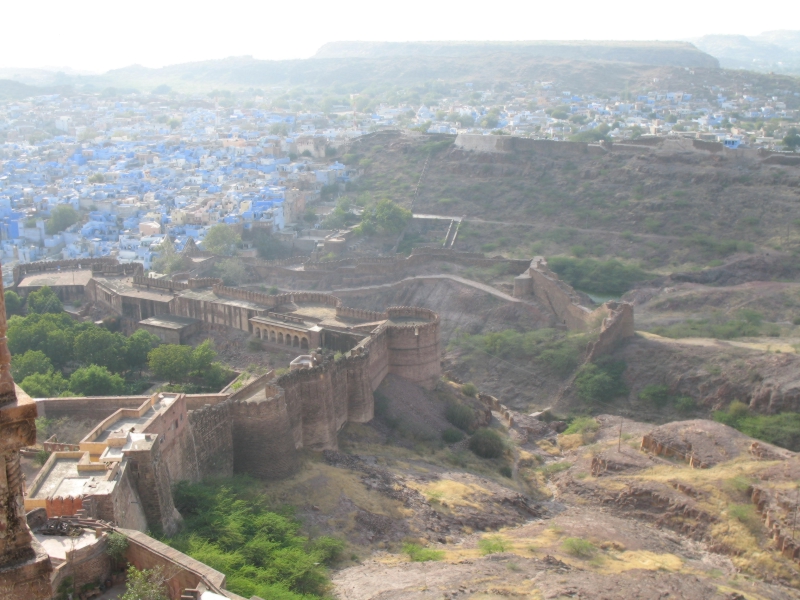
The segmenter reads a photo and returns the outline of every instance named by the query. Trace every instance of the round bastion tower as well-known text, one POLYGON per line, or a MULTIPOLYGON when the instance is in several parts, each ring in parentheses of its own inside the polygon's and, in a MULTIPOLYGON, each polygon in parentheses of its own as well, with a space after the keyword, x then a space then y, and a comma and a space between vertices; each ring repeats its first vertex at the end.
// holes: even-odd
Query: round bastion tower
POLYGON ((387 327, 389 372, 403 377, 429 389, 435 386, 441 375, 441 353, 439 316, 433 311, 416 307, 392 307, 387 310, 388 318, 387 327))

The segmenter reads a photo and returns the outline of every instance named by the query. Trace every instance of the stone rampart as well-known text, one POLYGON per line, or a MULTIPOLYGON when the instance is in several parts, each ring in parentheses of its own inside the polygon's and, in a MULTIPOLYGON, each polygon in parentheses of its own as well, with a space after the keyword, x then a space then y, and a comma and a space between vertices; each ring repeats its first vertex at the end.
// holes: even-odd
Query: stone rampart
POLYGON ((389 371, 388 326, 385 322, 368 337, 357 345, 355 350, 367 354, 368 359, 367 364, 367 375, 369 378, 371 390, 376 390, 389 371))
MULTIPOLYGON (((94 272, 116 271, 122 265, 114 258, 87 258, 85 259, 76 259, 53 261, 38 261, 29 263, 19 264, 13 268, 13 273, 14 285, 18 285, 26 275, 31 274, 51 271, 85 269, 90 269, 94 272)), ((142 265, 138 265, 140 269, 142 265)))
POLYGON ((530 266, 528 274, 531 278, 533 295, 546 307, 550 308, 558 323, 564 325, 571 330, 585 330, 589 328, 589 322, 592 314, 591 310, 581 305, 579 297, 572 288, 560 280, 557 275, 548 268, 545 260, 541 257, 536 257, 530 266))
POLYGON ((234 458, 233 445, 233 432, 231 412, 231 405, 227 402, 215 405, 208 405, 202 408, 191 410, 188 414, 189 424, 191 428, 190 435, 194 449, 194 459, 196 463, 199 480, 211 477, 230 477, 233 473, 234 458))
POLYGON ((693 148, 710 152, 722 152, 724 148, 723 144, 719 142, 711 142, 698 139, 692 139, 692 144, 693 148))
POLYGON ((361 320, 368 322, 380 321, 389 318, 386 312, 371 311, 363 309, 359 309, 342 306, 337 306, 336 311, 337 317, 361 320))
POLYGON ((441 375, 441 349, 440 345, 439 318, 435 312, 427 309, 415 307, 393 307, 386 310, 390 319, 413 319, 408 324, 392 322, 387 326, 388 364, 389 372, 399 375, 429 389, 433 388, 441 375))
POLYGON ((313 303, 324 304, 333 307, 337 307, 341 305, 340 299, 327 293, 319 292, 293 292, 290 294, 284 294, 289 296, 291 300, 289 301, 296 303, 313 303))
POLYGON ((609 353, 624 339, 633 336, 635 332, 634 323, 634 314, 633 305, 629 303, 608 302, 604 305, 610 313, 603 320, 598 339, 590 346, 587 360, 593 361, 601 356, 609 353))
POLYGON ((510 428, 514 426, 514 419, 512 411, 508 407, 504 405, 495 397, 487 394, 479 393, 477 397, 484 405, 492 411, 496 412, 500 415, 503 422, 506 426, 510 428))
POLYGON ((185 397, 187 410, 195 410, 203 408, 207 405, 216 405, 225 401, 229 398, 229 394, 217 393, 215 394, 186 394, 185 397))
POLYGON ((230 399, 233 400, 245 399, 249 397, 257 390, 264 387, 268 382, 274 379, 274 371, 270 369, 270 371, 256 378, 246 385, 237 390, 230 395, 230 399))
POLYGON ((189 289, 199 289, 203 288, 212 287, 223 283, 222 279, 210 277, 205 278, 189 278, 187 281, 189 289))
POLYGON ((189 289, 189 284, 181 281, 175 281, 164 278, 155 278, 143 276, 135 276, 133 279, 133 285, 150 288, 163 289, 174 291, 189 289))
POLYGON ((215 284, 212 289, 217 296, 248 301, 270 307, 278 306, 287 303, 291 301, 291 294, 280 294, 272 295, 267 293, 246 289, 230 287, 219 284, 215 284))
POLYGON ((454 143, 454 148, 462 150, 489 153, 504 153, 537 152, 546 153, 550 156, 560 156, 580 154, 589 152, 588 144, 580 142, 558 142, 550 140, 540 140, 520 137, 470 134, 458 134, 454 143))
POLYGON ((272 385, 266 385, 266 399, 249 401, 230 401, 230 408, 233 430, 233 468, 236 473, 248 474, 264 479, 276 479, 290 475, 298 468, 297 443, 294 436, 284 390, 272 385))
POLYGON ((141 502, 141 507, 151 528, 162 531, 167 535, 174 535, 179 529, 181 517, 175 508, 172 494, 170 477, 160 451, 160 443, 155 435, 147 443, 135 445, 129 449, 123 450, 123 454, 130 462, 132 479, 136 482, 136 490, 141 502))
POLYGON ((248 263, 263 281, 273 276, 283 279, 300 280, 310 283, 314 283, 322 289, 334 289, 340 287, 352 287, 382 283, 402 277, 412 268, 438 261, 444 261, 465 266, 489 267, 503 263, 507 264, 510 270, 522 270, 528 266, 529 261, 515 259, 487 258, 481 253, 460 252, 451 249, 433 248, 418 248, 409 256, 351 258, 321 262, 306 262, 301 271, 278 266, 270 267, 248 263))

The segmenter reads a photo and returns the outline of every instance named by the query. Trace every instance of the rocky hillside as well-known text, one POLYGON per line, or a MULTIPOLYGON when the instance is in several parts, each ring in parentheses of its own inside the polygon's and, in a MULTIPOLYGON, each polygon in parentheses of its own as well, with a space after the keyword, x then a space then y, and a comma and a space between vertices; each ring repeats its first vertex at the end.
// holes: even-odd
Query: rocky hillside
MULTIPOLYGON (((461 443, 443 443, 422 434, 412 422, 422 397, 400 380, 390 381, 381 389, 386 408, 370 426, 349 427, 342 435, 344 453, 325 455, 326 466, 314 466, 297 478, 302 490, 312 491, 323 479, 335 488, 336 518, 315 522, 342 523, 356 547, 370 550, 358 562, 333 573, 336 595, 351 600, 374 598, 663 598, 665 590, 679 597, 795 599, 799 568, 791 553, 800 551, 789 539, 795 501, 790 483, 800 475, 799 455, 755 441, 723 425, 707 421, 683 421, 660 427, 624 420, 606 415, 576 421, 565 431, 566 423, 541 421, 512 412, 512 425, 497 411, 490 425, 506 442, 501 458, 480 460, 461 443), (494 469, 506 465, 504 476, 494 469)), ((427 397, 425 422, 434 429, 448 425, 434 407, 465 401, 452 386, 444 385, 427 397)), ((309 506, 308 513, 326 514, 326 508, 309 506)))
POLYGON ((467 217, 455 245, 460 250, 481 250, 515 256, 574 254, 580 256, 615 257, 661 273, 712 266, 737 252, 788 250, 800 248, 800 230, 792 224, 800 218, 800 168, 765 163, 755 152, 715 153, 693 147, 691 140, 665 142, 648 150, 629 152, 621 149, 600 156, 554 143, 551 151, 492 153, 463 152, 452 145, 452 138, 415 137, 396 133, 381 133, 354 143, 346 159, 363 167, 365 173, 350 193, 355 200, 361 194, 384 196, 408 206, 426 159, 428 164, 413 211, 467 217))

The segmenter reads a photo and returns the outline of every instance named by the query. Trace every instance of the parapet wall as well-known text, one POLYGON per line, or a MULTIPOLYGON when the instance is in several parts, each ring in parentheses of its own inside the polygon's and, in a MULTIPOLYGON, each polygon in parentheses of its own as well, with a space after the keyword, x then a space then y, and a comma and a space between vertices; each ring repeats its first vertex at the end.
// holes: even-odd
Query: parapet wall
POLYGON ((560 280, 557 275, 548 268, 545 259, 537 256, 530 265, 528 273, 532 281, 532 293, 544 306, 550 308, 559 323, 571 330, 584 330, 589 328, 592 311, 580 304, 580 298, 571 287, 560 280))
POLYGON ((417 248, 408 256, 350 258, 319 262, 305 261, 302 270, 291 269, 286 266, 269 264, 265 261, 246 260, 245 264, 254 271, 263 282, 274 276, 280 280, 298 280, 316 284, 318 289, 332 289, 351 286, 370 285, 401 277, 411 268, 437 261, 444 261, 465 266, 489 267, 504 263, 514 270, 522 270, 528 266, 529 261, 513 259, 495 258, 486 258, 482 253, 460 252, 452 249, 432 248, 417 248))
POLYGON ((541 140, 509 136, 484 135, 472 134, 458 134, 454 143, 454 147, 462 150, 492 153, 541 152, 546 153, 550 156, 559 156, 589 153, 589 144, 580 142, 557 142, 550 140, 541 140))
POLYGON ((86 258, 55 261, 42 261, 20 264, 14 267, 13 272, 14 286, 18 285, 26 275, 30 274, 53 271, 64 270, 90 269, 95 273, 105 273, 126 274, 141 273, 143 269, 142 265, 138 263, 120 264, 116 258, 86 258))
POLYGON ((128 545, 125 555, 126 560, 140 570, 163 567, 170 598, 175 599, 180 598, 185 589, 195 589, 205 585, 212 593, 221 594, 225 588, 226 579, 223 574, 192 558, 138 531, 119 528, 114 529, 128 537, 128 545))
POLYGON ((150 288, 163 289, 173 291, 189 289, 189 284, 181 281, 175 281, 164 278, 155 278, 143 276, 135 276, 133 279, 133 285, 142 286, 150 288))
POLYGON ((115 396, 113 397, 67 397, 35 399, 39 416, 45 416, 49 418, 76 417, 87 420, 103 420, 121 408, 128 408, 137 409, 150 397, 146 396, 115 396))
POLYGON ((221 284, 217 284, 213 286, 213 291, 217 296, 248 301, 270 307, 274 307, 291 301, 291 294, 280 294, 272 295, 267 293, 246 289, 229 287, 221 284))
POLYGON ((353 308, 342 306, 337 306, 336 311, 337 317, 344 318, 349 318, 371 322, 384 320, 388 318, 387 312, 369 311, 371 310, 353 308))

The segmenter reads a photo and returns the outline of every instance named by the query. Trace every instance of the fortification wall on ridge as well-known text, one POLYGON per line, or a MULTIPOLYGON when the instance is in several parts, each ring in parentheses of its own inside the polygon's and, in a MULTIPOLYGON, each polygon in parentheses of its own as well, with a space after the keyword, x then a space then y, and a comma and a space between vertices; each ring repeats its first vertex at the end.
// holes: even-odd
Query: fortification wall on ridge
POLYGON ((253 401, 230 401, 230 410, 233 432, 233 468, 236 473, 248 474, 263 479, 276 479, 290 475, 296 470, 299 464, 296 444, 290 419, 284 390, 268 384, 266 399, 253 401))
POLYGON ((532 281, 532 293, 545 307, 549 307, 555 316, 558 323, 564 325, 571 330, 584 330, 588 328, 590 319, 593 311, 581 305, 579 297, 571 287, 560 280, 557 275, 549 269, 543 257, 536 257, 530 265, 528 273, 532 281))
POLYGON ((535 257, 527 271, 514 279, 514 296, 522 298, 531 295, 535 296, 543 305, 550 308, 559 324, 566 326, 570 330, 585 330, 600 327, 599 338, 589 346, 588 360, 592 361, 599 357, 612 351, 622 339, 635 335, 633 304, 618 302, 607 302, 592 311, 580 303, 580 298, 573 288, 559 279, 548 267, 543 257, 535 257))
POLYGON ((233 432, 230 402, 225 402, 215 405, 209 405, 189 411, 188 416, 191 438, 194 448, 194 459, 196 463, 197 480, 201 480, 210 477, 229 477, 233 475, 234 469, 233 432))
POLYGON ((560 156, 589 153, 589 144, 580 142, 557 142, 550 140, 540 140, 510 136, 502 136, 471 134, 458 134, 454 143, 454 147, 461 150, 494 153, 531 152, 541 152, 546 153, 550 156, 560 156))
POLYGON ((417 248, 408 256, 349 258, 329 261, 305 262, 302 270, 291 269, 284 266, 263 264, 267 261, 250 261, 246 263, 263 281, 296 280, 314 284, 323 289, 335 289, 341 287, 352 287, 382 283, 406 276, 412 268, 438 261, 443 261, 466 266, 490 267, 502 263, 508 264, 510 269, 521 270, 527 267, 529 261, 515 259, 487 258, 481 253, 462 252, 450 249, 434 248, 417 248))
POLYGON ((634 314, 633 305, 629 303, 606 302, 605 306, 610 310, 608 316, 603 319, 598 339, 590 347, 587 360, 592 361, 601 356, 609 353, 624 339, 633 336, 635 332, 634 323, 634 314))

